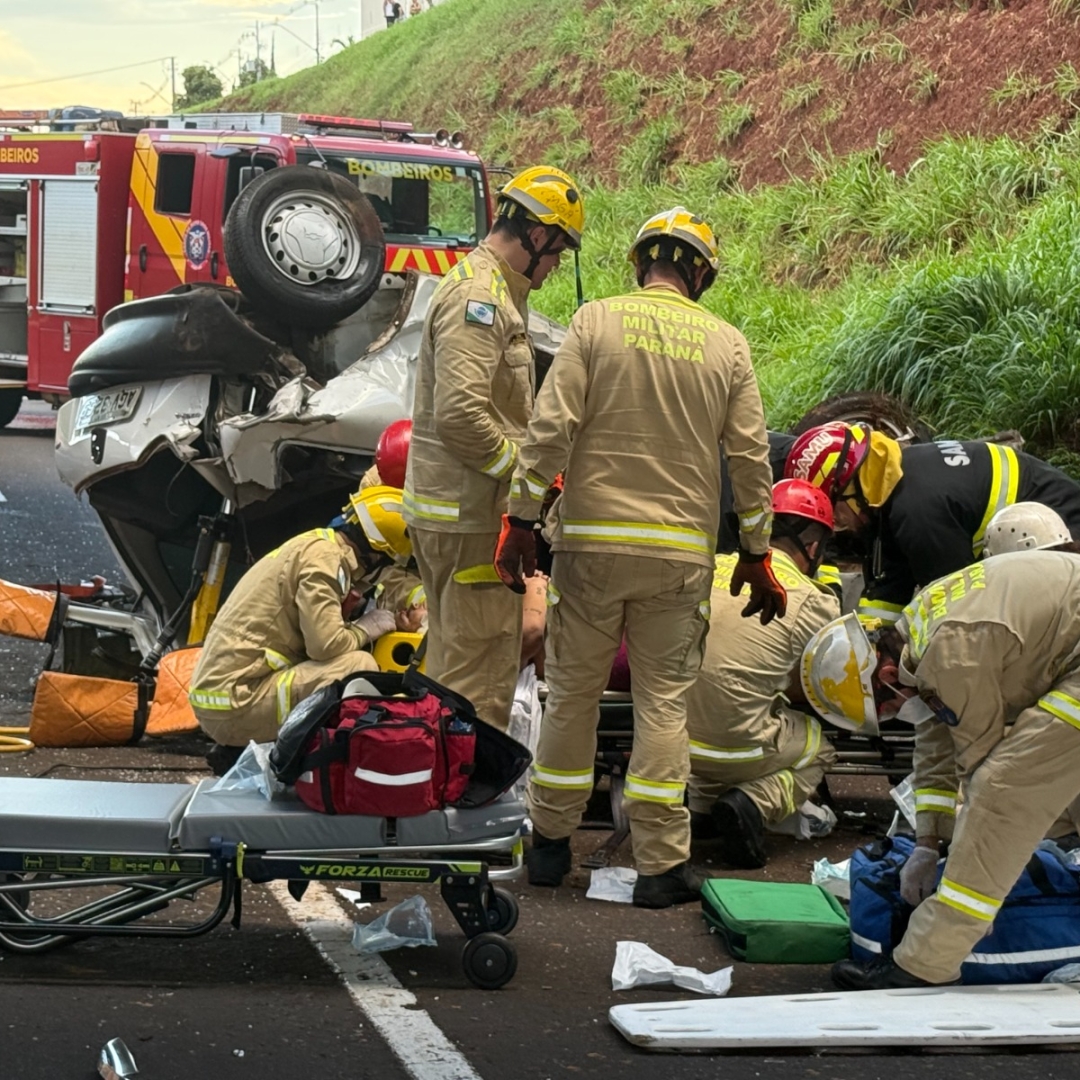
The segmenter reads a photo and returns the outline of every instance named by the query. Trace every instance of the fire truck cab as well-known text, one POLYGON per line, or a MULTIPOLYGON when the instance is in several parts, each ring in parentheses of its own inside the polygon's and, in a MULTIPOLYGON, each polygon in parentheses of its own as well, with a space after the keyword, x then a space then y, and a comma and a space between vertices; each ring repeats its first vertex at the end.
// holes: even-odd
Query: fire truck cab
POLYGON ((464 148, 460 135, 417 133, 409 123, 301 114, 196 114, 151 118, 72 119, 43 113, 0 114, 0 403, 0 427, 13 419, 24 396, 40 397, 58 404, 67 397, 67 378, 77 357, 100 334, 103 315, 120 302, 159 295, 184 284, 205 283, 234 287, 222 242, 226 217, 242 189, 258 177, 280 166, 308 165, 341 175, 367 197, 382 224, 387 253, 380 291, 371 302, 392 306, 410 268, 442 275, 479 242, 492 221, 492 190, 482 161, 464 148))

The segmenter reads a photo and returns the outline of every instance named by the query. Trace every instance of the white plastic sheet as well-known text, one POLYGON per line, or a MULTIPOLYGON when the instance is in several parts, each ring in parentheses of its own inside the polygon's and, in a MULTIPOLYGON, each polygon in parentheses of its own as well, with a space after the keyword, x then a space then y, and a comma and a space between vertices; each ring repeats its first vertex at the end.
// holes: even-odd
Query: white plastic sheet
POLYGON ((913 831, 916 827, 916 816, 914 792, 913 786, 914 772, 908 776, 895 787, 890 789, 890 794, 913 831))
POLYGON ((634 885, 638 877, 636 869, 624 867, 605 867, 592 870, 589 888, 586 894, 586 899, 609 901, 619 903, 632 903, 634 885))
POLYGON ((733 968, 729 967, 707 974, 693 968, 677 965, 643 943, 621 940, 617 945, 616 956, 612 974, 612 985, 614 990, 627 990, 637 987, 671 984, 696 993, 720 997, 727 994, 730 988, 733 968))
POLYGON ((250 742, 232 767, 210 787, 211 791, 228 790, 257 790, 268 800, 283 797, 287 791, 286 786, 276 779, 270 767, 269 755, 275 744, 250 742))
POLYGON ((430 910, 424 898, 418 895, 404 901, 368 924, 356 924, 352 941, 354 948, 360 953, 379 953, 405 947, 432 946, 436 944, 430 910))
POLYGON ((814 862, 811 877, 811 884, 820 886, 833 895, 841 899, 850 900, 850 858, 834 864, 827 859, 821 859, 814 862))

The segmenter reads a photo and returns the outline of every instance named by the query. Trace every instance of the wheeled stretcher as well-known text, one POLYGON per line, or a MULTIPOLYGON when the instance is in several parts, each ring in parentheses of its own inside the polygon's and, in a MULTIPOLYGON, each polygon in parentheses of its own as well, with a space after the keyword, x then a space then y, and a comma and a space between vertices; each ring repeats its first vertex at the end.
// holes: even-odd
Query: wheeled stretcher
POLYGON ((270 801, 254 790, 214 790, 212 779, 193 784, 122 783, 48 779, 0 779, 0 947, 23 953, 40 952, 92 936, 194 937, 212 930, 232 909, 234 926, 240 926, 242 882, 288 881, 290 892, 298 901, 313 880, 359 885, 363 899, 378 899, 381 882, 439 883, 443 898, 468 939, 461 957, 465 974, 478 987, 493 989, 506 984, 516 971, 516 952, 506 936, 518 921, 515 897, 492 882, 516 876, 521 869, 524 808, 510 792, 483 808, 437 810, 417 817, 392 819, 317 814, 296 800, 270 801), (192 901, 208 889, 214 907, 204 904, 190 921, 153 921, 150 917, 179 901, 192 901))

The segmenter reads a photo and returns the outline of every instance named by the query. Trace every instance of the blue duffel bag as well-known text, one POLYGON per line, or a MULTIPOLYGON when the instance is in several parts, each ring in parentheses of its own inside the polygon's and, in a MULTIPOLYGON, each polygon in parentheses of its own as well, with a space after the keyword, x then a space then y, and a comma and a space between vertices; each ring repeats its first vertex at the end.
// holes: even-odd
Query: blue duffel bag
MULTIPOLYGON (((991 933, 978 942, 961 967, 962 981, 966 984, 1038 983, 1050 972, 1066 964, 1080 962, 1080 869, 1065 865, 1056 844, 1044 843, 1034 854, 998 912, 991 933)), ((853 958, 862 962, 889 955, 902 938, 913 909, 900 897, 900 870, 915 844, 910 838, 899 836, 859 847, 852 855, 850 866, 850 921, 853 958)), ((944 864, 939 863, 939 877, 944 864)))

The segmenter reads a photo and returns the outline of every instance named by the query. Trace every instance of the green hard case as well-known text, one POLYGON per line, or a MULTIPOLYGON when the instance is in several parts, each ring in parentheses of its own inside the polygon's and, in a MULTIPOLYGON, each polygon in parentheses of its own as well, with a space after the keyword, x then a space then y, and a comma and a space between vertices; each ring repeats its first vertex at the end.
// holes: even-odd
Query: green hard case
POLYGON ((731 878, 712 878, 703 883, 702 906, 705 920, 723 936, 728 950, 734 958, 754 963, 828 963, 848 957, 850 948, 849 918, 837 899, 818 885, 751 881, 731 878))

